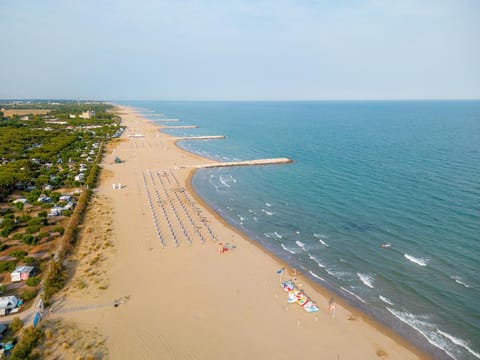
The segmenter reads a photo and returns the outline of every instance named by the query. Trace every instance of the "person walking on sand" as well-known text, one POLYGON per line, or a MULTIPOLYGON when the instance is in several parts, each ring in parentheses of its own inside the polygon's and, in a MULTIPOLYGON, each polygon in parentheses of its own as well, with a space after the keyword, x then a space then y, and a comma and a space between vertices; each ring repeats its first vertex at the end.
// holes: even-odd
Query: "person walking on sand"
POLYGON ((328 303, 329 305, 329 311, 330 315, 334 320, 336 311, 335 306, 335 302, 333 297, 331 298, 330 299, 328 303))

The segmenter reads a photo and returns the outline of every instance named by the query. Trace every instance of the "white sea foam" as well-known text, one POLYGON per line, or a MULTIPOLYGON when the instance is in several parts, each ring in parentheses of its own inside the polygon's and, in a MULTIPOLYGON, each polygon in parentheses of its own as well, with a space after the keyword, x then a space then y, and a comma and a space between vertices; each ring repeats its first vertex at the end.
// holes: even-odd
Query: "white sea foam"
POLYGON ((364 284, 369 287, 372 288, 374 288, 373 283, 374 279, 373 276, 367 274, 359 273, 357 271, 357 275, 363 283, 364 284))
POLYGON ((338 279, 345 279, 350 278, 352 274, 349 272, 343 271, 333 270, 326 268, 325 267, 325 271, 330 275, 338 279))
POLYGON ((455 282, 462 285, 467 288, 471 288, 471 286, 464 282, 464 280, 459 276, 451 276, 450 278, 454 280, 455 280, 455 282))
POLYGON ((428 316, 416 315, 403 311, 396 310, 388 307, 387 308, 388 311, 397 318, 417 331, 431 344, 437 347, 445 352, 454 359, 457 359, 457 357, 453 355, 452 350, 445 338, 439 335, 438 330, 433 324, 427 321, 429 317, 428 316))
POLYGON ((328 247, 329 245, 323 240, 328 237, 327 236, 322 234, 316 233, 314 233, 313 236, 317 238, 322 245, 328 247))
POLYGON ((266 202, 265 204, 267 207, 271 207, 272 205, 270 203, 266 202))
POLYGON ((254 215, 253 220, 257 222, 258 220, 259 219, 255 216, 254 215))
POLYGON ((364 303, 367 303, 364 299, 359 296, 351 291, 343 287, 340 288, 343 290, 354 297, 360 301, 364 303))
POLYGON ((305 246, 306 245, 302 242, 297 240, 296 242, 297 246, 298 246, 304 250, 305 251, 306 251, 305 246))
POLYGON ((325 268, 325 265, 324 265, 315 257, 309 253, 308 254, 309 258, 317 263, 318 266, 322 268, 325 268))
POLYGON ((384 296, 380 295, 379 294, 379 298, 384 302, 390 305, 394 305, 394 303, 388 298, 384 296))
POLYGON ((209 179, 209 183, 215 188, 217 192, 219 191, 218 186, 214 183, 213 183, 212 179, 213 179, 216 177, 212 174, 209 179))
POLYGON ((465 341, 461 339, 457 338, 452 335, 449 334, 442 331, 437 328, 437 332, 450 340, 450 341, 466 350, 475 357, 480 359, 480 353, 477 352, 470 348, 468 343, 465 341))
POLYGON ((227 187, 230 188, 230 186, 221 175, 219 178, 219 179, 222 184, 227 187))
POLYGON ((335 273, 336 272, 334 272, 327 268, 325 268, 325 271, 330 275, 338 278, 335 273))
POLYGON ((264 236, 268 238, 271 238, 275 235, 272 233, 264 233, 264 236))
POLYGON ((248 209, 249 213, 255 213, 255 211, 251 209, 248 209))
POLYGON ((296 234, 300 234, 300 231, 296 231, 296 234))
POLYGON ((318 275, 311 271, 308 272, 314 277, 320 280, 325 281, 326 281, 326 280, 318 275))
POLYGON ((427 266, 429 259, 425 258, 417 258, 408 254, 405 253, 404 256, 405 258, 414 263, 421 266, 427 266))
POLYGON ((245 218, 240 215, 238 215, 239 218, 242 223, 245 219, 245 218))
POLYGON ((284 237, 277 232, 272 233, 278 238, 281 239, 282 237, 284 237))
POLYGON ((281 245, 282 249, 283 249, 288 252, 292 254, 296 254, 296 252, 288 248, 282 243, 281 245))
POLYGON ((270 212, 264 209, 262 209, 262 213, 263 211, 266 215, 271 216, 273 215, 273 212, 270 212))

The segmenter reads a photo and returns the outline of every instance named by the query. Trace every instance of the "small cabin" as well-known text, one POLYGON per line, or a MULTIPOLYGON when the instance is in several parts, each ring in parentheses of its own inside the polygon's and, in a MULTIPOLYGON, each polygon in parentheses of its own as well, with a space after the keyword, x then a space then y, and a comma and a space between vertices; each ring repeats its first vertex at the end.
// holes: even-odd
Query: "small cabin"
POLYGON ((26 280, 33 274, 34 268, 33 266, 29 266, 23 265, 25 266, 17 266, 13 272, 11 274, 11 281, 14 282, 18 282, 24 280, 26 280))

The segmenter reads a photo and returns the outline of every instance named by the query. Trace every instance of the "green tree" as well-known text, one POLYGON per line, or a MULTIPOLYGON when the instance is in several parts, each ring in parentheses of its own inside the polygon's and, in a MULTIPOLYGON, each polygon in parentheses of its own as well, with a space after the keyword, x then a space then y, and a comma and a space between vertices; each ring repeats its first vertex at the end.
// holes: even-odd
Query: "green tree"
POLYGON ((14 203, 14 206, 20 211, 22 211, 24 208, 24 203, 19 201, 19 202, 14 203))
POLYGON ((27 279, 26 283, 27 285, 32 287, 36 286, 40 283, 41 279, 37 277, 29 277, 31 278, 27 279))
POLYGON ((9 327, 15 335, 23 326, 23 323, 21 319, 19 317, 15 317, 9 325, 9 327))

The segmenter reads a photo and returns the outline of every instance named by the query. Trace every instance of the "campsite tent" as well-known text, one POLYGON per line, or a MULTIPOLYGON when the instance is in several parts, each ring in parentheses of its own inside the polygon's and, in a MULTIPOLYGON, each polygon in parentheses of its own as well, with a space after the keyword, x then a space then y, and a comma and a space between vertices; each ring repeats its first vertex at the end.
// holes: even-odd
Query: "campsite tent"
POLYGON ((19 301, 15 296, 6 296, 4 297, 0 297, 0 315, 4 315, 8 313, 11 309, 17 308, 19 301))

